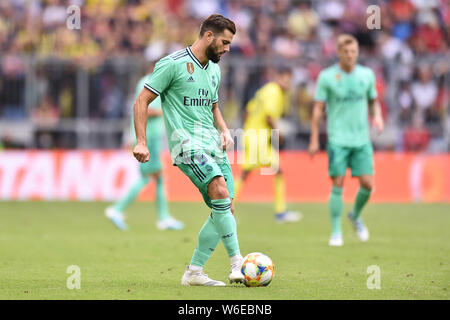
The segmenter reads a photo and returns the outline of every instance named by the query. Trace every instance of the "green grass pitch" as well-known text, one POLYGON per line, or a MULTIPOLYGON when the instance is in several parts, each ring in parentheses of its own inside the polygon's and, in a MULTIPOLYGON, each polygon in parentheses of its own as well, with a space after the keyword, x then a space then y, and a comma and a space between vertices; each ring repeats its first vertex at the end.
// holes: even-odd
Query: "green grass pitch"
MULTIPOLYGON (((296 299, 450 299, 450 206, 445 204, 368 204, 363 215, 372 236, 368 243, 359 243, 348 221, 343 218, 344 246, 337 248, 328 247, 329 223, 327 204, 291 203, 291 208, 303 212, 303 218, 299 223, 282 225, 274 223, 271 204, 237 204, 238 233, 242 255, 256 251, 264 252, 274 260, 276 273, 273 281, 268 287, 247 288, 242 285, 235 285, 219 288, 181 287, 180 279, 196 245, 198 232, 209 213, 207 207, 200 203, 171 203, 170 207, 174 216, 184 221, 187 227, 181 231, 157 231, 155 224, 155 207, 153 203, 136 203, 127 211, 128 232, 118 231, 102 212, 108 203, 48 202, 0 202, 0 299, 237 299, 296 299), (66 286, 69 265, 78 265, 81 271, 81 289, 69 290, 66 286), (367 267, 377 265, 380 269, 380 289, 367 289, 367 267)), ((204 269, 212 279, 226 281, 229 270, 229 260, 223 245, 219 245, 204 269)))

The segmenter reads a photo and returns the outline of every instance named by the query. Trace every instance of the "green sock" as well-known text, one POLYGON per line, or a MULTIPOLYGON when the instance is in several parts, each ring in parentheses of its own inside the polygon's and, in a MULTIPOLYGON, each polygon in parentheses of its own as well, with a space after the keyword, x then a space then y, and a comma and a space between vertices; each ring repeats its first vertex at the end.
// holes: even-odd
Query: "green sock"
POLYGON ((331 222, 332 230, 332 234, 342 234, 341 225, 341 214, 343 207, 342 192, 342 188, 337 187, 333 186, 331 194, 329 200, 329 206, 331 222))
POLYGON ((196 266, 203 267, 206 263, 217 246, 220 241, 220 237, 217 231, 211 216, 209 216, 199 233, 197 246, 192 257, 190 264, 196 266))
POLYGON ((168 207, 167 200, 165 194, 163 179, 162 175, 160 175, 157 180, 156 191, 156 196, 157 216, 158 220, 163 220, 169 217, 168 207))
POLYGON ((359 217, 363 208, 367 202, 370 197, 371 193, 371 190, 366 189, 362 187, 360 187, 359 191, 358 191, 353 209, 353 214, 352 218, 355 222, 359 217))
POLYGON ((217 231, 230 258, 240 253, 239 245, 237 235, 236 221, 230 210, 231 204, 230 198, 225 199, 221 199, 211 200, 212 210, 211 216, 214 222, 217 231))
POLYGON ((126 208, 136 199, 143 187, 144 188, 148 183, 150 178, 141 176, 141 178, 133 185, 125 196, 117 202, 114 206, 116 210, 123 213, 126 208))

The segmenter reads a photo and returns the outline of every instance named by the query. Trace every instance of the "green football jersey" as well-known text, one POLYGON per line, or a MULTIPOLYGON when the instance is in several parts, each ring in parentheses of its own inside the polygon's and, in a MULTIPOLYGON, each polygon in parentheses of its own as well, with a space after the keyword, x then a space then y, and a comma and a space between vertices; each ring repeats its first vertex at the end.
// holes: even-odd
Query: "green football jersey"
POLYGON ((358 147, 370 142, 368 114, 368 101, 376 98, 377 94, 375 83, 375 76, 373 72, 370 68, 357 64, 351 73, 347 73, 340 68, 338 63, 321 71, 318 78, 315 95, 315 100, 326 102, 327 128, 328 141, 333 144, 349 147, 358 147))
MULTIPOLYGON (((151 139, 160 139, 162 135, 163 131, 163 122, 162 117, 148 117, 147 122, 146 131, 147 145, 151 139)), ((137 98, 139 94, 144 87, 145 84, 148 80, 150 75, 146 75, 141 78, 136 87, 135 98, 137 98)), ((152 109, 161 110, 161 100, 159 96, 149 104, 148 108, 152 109)), ((132 113, 131 120, 131 124, 132 134, 134 139, 134 143, 136 143, 136 137, 134 127, 134 117, 132 113)))
POLYGON ((219 65, 210 61, 204 66, 196 59, 189 46, 163 58, 156 63, 154 70, 146 84, 145 87, 161 97, 163 115, 170 152, 174 163, 179 155, 183 153, 187 155, 194 151, 206 152, 214 157, 222 158, 226 156, 225 152, 220 147, 220 135, 214 124, 214 120, 212 112, 212 104, 218 102, 218 91, 220 83, 220 70, 219 65))

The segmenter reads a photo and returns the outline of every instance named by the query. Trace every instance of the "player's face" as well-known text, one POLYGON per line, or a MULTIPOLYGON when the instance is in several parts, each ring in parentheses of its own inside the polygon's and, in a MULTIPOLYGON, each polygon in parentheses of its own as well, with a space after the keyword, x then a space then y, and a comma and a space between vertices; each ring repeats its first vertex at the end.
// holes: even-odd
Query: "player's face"
POLYGON ((359 52, 357 43, 351 43, 341 47, 338 51, 338 56, 341 64, 342 64, 348 67, 353 67, 356 63, 358 56, 359 52))
POLYGON ((292 74, 288 72, 284 72, 279 75, 279 83, 282 89, 285 91, 289 90, 291 86, 292 76, 292 74))
POLYGON ((225 53, 230 51, 230 45, 233 39, 233 35, 227 28, 223 33, 216 35, 212 41, 212 42, 206 49, 206 54, 207 58, 215 63, 219 62, 222 55, 225 53))

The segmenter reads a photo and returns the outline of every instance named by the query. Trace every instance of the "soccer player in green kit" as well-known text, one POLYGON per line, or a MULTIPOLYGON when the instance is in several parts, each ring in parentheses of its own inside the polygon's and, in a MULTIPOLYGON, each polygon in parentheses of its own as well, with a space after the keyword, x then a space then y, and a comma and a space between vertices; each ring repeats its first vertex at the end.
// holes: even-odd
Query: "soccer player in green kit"
POLYGON ((332 181, 332 190, 329 200, 329 206, 332 230, 329 242, 330 246, 343 246, 341 223, 341 215, 343 208, 342 191, 347 167, 351 168, 353 177, 359 177, 360 187, 352 211, 348 212, 348 217, 355 229, 358 239, 364 242, 369 239, 369 233, 360 216, 363 208, 369 200, 373 185, 373 150, 369 133, 368 110, 373 118, 373 123, 379 133, 383 130, 384 124, 377 98, 377 94, 375 86, 375 76, 372 70, 357 63, 359 49, 357 41, 353 36, 346 34, 338 36, 337 45, 338 63, 321 71, 317 82, 311 128, 309 152, 312 158, 319 149, 319 123, 326 104, 328 141, 327 148, 329 163, 328 171, 332 181))
MULTIPOLYGON (((151 161, 139 164, 140 177, 123 197, 113 205, 105 209, 105 215, 113 222, 115 226, 121 230, 127 230, 128 226, 125 221, 125 209, 135 201, 140 192, 149 182, 151 176, 156 182, 156 194, 157 220, 156 226, 160 230, 183 230, 184 224, 170 216, 166 197, 164 187, 162 172, 162 165, 160 157, 161 151, 161 144, 163 128, 161 105, 161 101, 159 96, 148 105, 147 113, 148 117, 147 126, 147 145, 153 155, 151 161)), ((136 98, 144 87, 145 83, 149 80, 150 74, 141 78, 136 87, 136 98)), ((136 137, 134 136, 134 145, 136 144, 136 137)), ((134 135, 134 126, 133 125, 132 134, 134 135)))
POLYGON ((201 193, 205 202, 211 209, 211 213, 199 232, 197 246, 181 280, 181 284, 187 286, 225 286, 224 282, 211 279, 203 272, 203 268, 221 239, 230 259, 231 271, 228 277, 230 283, 243 281, 243 276, 240 270, 242 260, 237 235, 236 222, 232 213, 233 209, 234 188, 233 177, 225 150, 234 144, 230 133, 218 107, 218 92, 221 77, 218 63, 222 54, 228 52, 236 30, 235 25, 232 21, 220 15, 214 14, 207 18, 201 25, 198 39, 190 46, 169 55, 158 61, 150 78, 136 100, 134 107, 134 116, 137 143, 133 153, 138 161, 146 163, 152 156, 146 144, 146 106, 158 96, 161 98, 163 115, 172 161, 193 183, 201 193))

